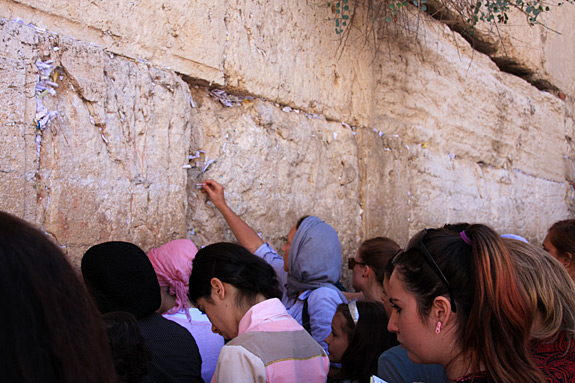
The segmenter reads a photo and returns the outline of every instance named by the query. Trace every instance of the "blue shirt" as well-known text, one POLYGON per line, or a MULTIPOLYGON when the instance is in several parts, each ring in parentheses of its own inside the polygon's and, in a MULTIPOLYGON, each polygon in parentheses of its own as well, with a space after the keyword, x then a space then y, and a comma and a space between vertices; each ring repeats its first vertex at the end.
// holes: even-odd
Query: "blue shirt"
POLYGON ((336 290, 328 287, 322 287, 312 290, 306 290, 295 299, 287 297, 287 290, 286 286, 289 273, 284 270, 284 263, 283 259, 268 243, 264 243, 255 252, 256 255, 265 260, 273 267, 276 272, 283 293, 282 302, 285 306, 289 314, 301 325, 304 301, 308 299, 308 311, 310 319, 311 336, 327 351, 327 345, 325 340, 331 332, 331 323, 337 307, 339 304, 348 302, 336 290))
POLYGON ((394 346, 381 354, 378 361, 378 372, 377 376, 383 379, 389 383, 410 383, 414 382, 429 383, 448 383, 448 378, 443 367, 437 364, 416 364, 409 359, 407 350, 399 346, 394 346))

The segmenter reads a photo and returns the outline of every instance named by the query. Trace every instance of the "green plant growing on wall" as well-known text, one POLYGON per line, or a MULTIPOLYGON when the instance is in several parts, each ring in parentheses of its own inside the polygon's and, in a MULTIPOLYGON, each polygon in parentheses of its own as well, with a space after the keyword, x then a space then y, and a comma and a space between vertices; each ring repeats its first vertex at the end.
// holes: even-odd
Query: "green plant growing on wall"
POLYGON ((350 19, 349 11, 350 9, 349 4, 349 0, 344 0, 331 3, 326 4, 335 11, 336 17, 334 18, 336 35, 343 33, 345 27, 347 26, 350 19))
POLYGON ((387 23, 398 22, 398 16, 409 8, 435 16, 443 10, 447 10, 460 16, 472 34, 474 29, 479 22, 495 25, 506 24, 509 20, 509 13, 513 10, 518 10, 524 15, 529 25, 540 24, 546 26, 538 21, 540 16, 553 11, 565 4, 573 4, 575 0, 355 0, 351 6, 348 0, 326 3, 336 14, 335 21, 337 34, 341 34, 351 25, 355 13, 350 10, 354 7, 366 6, 368 17, 373 21, 383 20, 387 23))

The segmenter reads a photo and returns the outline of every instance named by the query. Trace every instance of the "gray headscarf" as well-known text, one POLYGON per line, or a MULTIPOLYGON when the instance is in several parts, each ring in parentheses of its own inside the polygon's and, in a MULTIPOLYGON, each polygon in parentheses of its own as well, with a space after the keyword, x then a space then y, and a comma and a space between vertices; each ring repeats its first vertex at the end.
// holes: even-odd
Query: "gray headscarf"
POLYGON ((291 245, 288 258, 289 266, 289 274, 287 284, 287 293, 290 298, 296 297, 299 292, 315 289, 319 287, 329 287, 339 291, 333 284, 340 279, 342 262, 341 249, 341 244, 337 233, 333 227, 315 216, 308 216, 301 224, 297 230, 291 245))

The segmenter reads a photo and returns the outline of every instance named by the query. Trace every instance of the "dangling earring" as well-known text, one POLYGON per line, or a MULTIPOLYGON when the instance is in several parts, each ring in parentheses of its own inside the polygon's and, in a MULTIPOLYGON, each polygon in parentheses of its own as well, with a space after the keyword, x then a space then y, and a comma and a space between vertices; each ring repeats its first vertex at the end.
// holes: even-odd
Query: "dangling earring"
POLYGON ((436 327, 435 331, 437 335, 438 334, 439 334, 441 330, 441 322, 438 321, 436 327))

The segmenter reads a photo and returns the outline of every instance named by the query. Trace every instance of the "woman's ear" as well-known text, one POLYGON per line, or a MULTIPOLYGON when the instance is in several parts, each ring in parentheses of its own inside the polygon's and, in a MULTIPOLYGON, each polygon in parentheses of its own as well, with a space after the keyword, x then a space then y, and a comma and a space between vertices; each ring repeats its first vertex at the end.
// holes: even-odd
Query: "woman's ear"
POLYGON ((574 263, 573 257, 572 253, 568 252, 564 254, 562 262, 565 267, 568 268, 572 267, 574 263))
POLYGON ((222 281, 217 278, 213 277, 210 282, 212 289, 212 298, 216 297, 220 299, 221 300, 225 299, 226 294, 226 290, 225 286, 222 281))
POLYGON ((368 265, 364 265, 363 268, 362 276, 365 277, 369 277, 371 273, 372 275, 373 273, 373 269, 368 265))
POLYGON ((434 300, 431 310, 431 318, 436 322, 441 322, 442 326, 446 326, 453 317, 454 313, 452 312, 450 300, 443 296, 437 296, 434 300))

